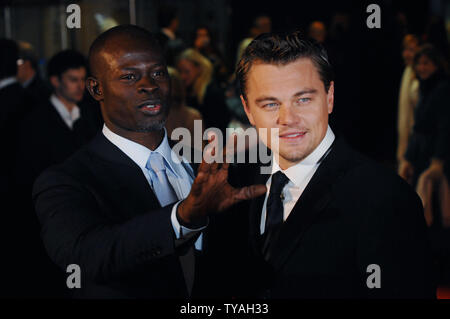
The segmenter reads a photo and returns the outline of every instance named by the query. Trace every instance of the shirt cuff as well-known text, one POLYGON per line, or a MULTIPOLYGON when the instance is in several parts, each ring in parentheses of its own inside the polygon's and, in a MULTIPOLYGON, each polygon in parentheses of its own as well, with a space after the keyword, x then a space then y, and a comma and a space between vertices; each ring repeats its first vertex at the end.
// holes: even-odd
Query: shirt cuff
MULTIPOLYGON (((193 229, 182 226, 180 224, 177 218, 177 211, 178 205, 182 202, 180 201, 173 206, 171 214, 171 220, 174 231, 177 239, 178 239, 182 236, 193 232, 196 232, 204 230, 207 226, 208 225, 202 226, 203 227, 193 229)), ((203 234, 201 234, 198 238, 195 243, 195 248, 198 250, 202 250, 203 234)))

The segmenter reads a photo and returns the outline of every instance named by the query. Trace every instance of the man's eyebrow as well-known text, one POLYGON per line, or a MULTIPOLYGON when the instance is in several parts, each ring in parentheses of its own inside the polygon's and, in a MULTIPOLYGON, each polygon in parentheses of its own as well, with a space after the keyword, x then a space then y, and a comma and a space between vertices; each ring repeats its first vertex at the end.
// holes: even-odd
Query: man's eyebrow
POLYGON ((317 93, 317 90, 315 89, 307 89, 300 91, 294 94, 293 96, 296 97, 306 94, 313 94, 317 93))
POLYGON ((259 103, 265 101, 277 101, 278 99, 274 97, 268 96, 262 96, 260 97, 256 99, 255 98, 255 103, 259 103))
MULTIPOLYGON (((311 89, 307 88, 307 89, 302 90, 294 94, 293 97, 297 97, 306 94, 313 94, 317 93, 317 90, 315 89, 311 89)), ((262 96, 256 99, 255 98, 255 103, 258 103, 266 101, 278 101, 278 99, 274 97, 268 96, 262 96)))
MULTIPOLYGON (((129 66, 125 65, 121 67, 119 66, 120 71, 121 70, 130 70, 132 71, 140 69, 140 67, 138 66, 129 66)), ((166 66, 165 65, 164 63, 156 63, 154 64, 149 65, 150 68, 154 68, 166 66)))

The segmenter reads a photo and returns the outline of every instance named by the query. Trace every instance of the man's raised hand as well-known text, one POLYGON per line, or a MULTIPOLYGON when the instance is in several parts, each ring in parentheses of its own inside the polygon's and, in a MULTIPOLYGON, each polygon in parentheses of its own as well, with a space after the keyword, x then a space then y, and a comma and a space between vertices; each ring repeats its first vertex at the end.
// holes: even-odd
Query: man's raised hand
MULTIPOLYGON (((241 188, 234 188, 228 182, 228 173, 229 163, 226 162, 226 149, 222 153, 223 163, 219 163, 215 162, 209 163, 203 158, 202 162, 199 167, 197 176, 195 179, 190 192, 186 199, 178 206, 178 216, 182 219, 184 223, 193 225, 202 224, 208 215, 217 212, 222 212, 240 201, 247 200, 263 195, 266 191, 266 185, 253 185, 241 188)), ((212 148, 211 155, 215 155, 216 148, 212 148)), ((233 142, 233 146, 237 143, 235 137, 233 142)), ((214 135, 210 140, 210 144, 215 138, 214 135)))

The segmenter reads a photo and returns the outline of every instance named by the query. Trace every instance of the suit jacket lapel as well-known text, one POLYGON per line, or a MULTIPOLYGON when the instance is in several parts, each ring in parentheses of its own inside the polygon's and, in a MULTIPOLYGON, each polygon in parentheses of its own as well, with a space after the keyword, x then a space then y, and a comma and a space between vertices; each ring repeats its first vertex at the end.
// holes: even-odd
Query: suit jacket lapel
MULTIPOLYGON (((261 255, 261 242, 260 227, 262 211, 263 206, 266 194, 258 197, 253 200, 250 205, 250 220, 249 229, 251 245, 254 253, 258 256, 261 255)), ((265 185, 267 181, 270 176, 269 174, 261 175, 261 174, 256 177, 255 184, 263 184, 265 185)))
POLYGON ((107 139, 100 131, 90 144, 90 149, 101 161, 102 165, 99 165, 99 170, 104 170, 98 175, 110 180, 108 186, 121 193, 122 191, 133 195, 139 202, 143 210, 142 213, 146 211, 156 209, 161 207, 157 198, 144 175, 140 167, 116 146, 107 139), (123 181, 127 181, 124 185, 123 181))
POLYGON ((269 261, 276 269, 280 269, 294 249, 300 242, 304 233, 325 210, 329 204, 332 198, 332 188, 335 183, 345 172, 347 168, 345 157, 343 156, 348 151, 342 140, 338 140, 335 144, 330 152, 320 165, 297 202, 289 216, 282 226, 278 237, 272 248, 273 250, 269 261))

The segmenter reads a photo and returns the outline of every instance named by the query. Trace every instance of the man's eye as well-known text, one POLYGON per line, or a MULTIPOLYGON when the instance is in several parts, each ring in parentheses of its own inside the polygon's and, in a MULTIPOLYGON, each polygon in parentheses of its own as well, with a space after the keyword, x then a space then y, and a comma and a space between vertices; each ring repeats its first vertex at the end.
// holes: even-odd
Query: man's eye
POLYGON ((267 108, 272 108, 277 106, 277 103, 269 103, 267 104, 266 104, 262 107, 267 108))
POLYGON ((162 70, 158 70, 158 71, 153 72, 153 77, 165 77, 167 73, 166 72, 162 70))
POLYGON ((125 74, 127 75, 123 75, 121 78, 121 79, 128 80, 135 80, 136 78, 137 77, 133 74, 125 74))
POLYGON ((309 103, 307 102, 311 101, 311 98, 299 98, 297 101, 302 104, 309 103))

